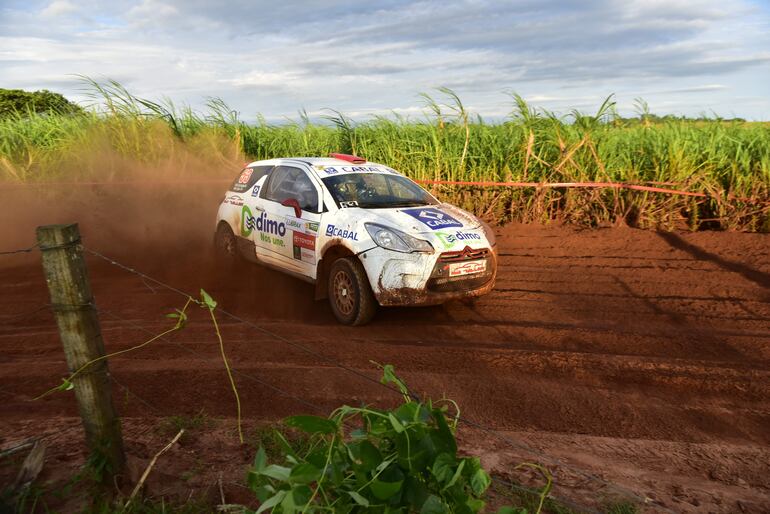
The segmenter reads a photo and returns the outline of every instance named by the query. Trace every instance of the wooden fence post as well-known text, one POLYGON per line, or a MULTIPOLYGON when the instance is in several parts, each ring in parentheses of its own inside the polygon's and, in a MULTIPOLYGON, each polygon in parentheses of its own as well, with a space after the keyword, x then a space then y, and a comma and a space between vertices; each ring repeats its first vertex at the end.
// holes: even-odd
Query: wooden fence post
MULTIPOLYGON (((77 224, 41 226, 37 228, 37 238, 42 257, 44 272, 68 367, 71 373, 93 360, 105 355, 97 314, 95 309, 77 224)), ((113 406, 107 360, 103 359, 86 368, 73 379, 74 391, 83 425, 87 444, 93 457, 106 460, 105 472, 101 478, 112 483, 112 477, 123 472, 125 461, 120 421, 113 406)))

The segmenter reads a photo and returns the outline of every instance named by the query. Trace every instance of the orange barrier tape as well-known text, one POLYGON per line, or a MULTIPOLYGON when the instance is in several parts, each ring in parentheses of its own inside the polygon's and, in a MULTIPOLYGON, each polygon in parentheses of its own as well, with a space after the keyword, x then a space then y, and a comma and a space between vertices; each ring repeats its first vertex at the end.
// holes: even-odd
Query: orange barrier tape
POLYGON ((544 188, 605 188, 626 189, 679 195, 706 198, 710 196, 706 194, 656 187, 613 182, 573 182, 551 183, 529 182, 499 182, 477 181, 457 181, 435 180, 416 180, 421 184, 453 185, 470 186, 497 187, 521 187, 544 188))
MULTIPOLYGON (((421 184, 450 185, 491 187, 505 187, 558 188, 605 188, 624 189, 668 194, 701 198, 712 198, 713 196, 706 193, 701 193, 634 184, 614 182, 574 182, 552 183, 528 182, 501 182, 479 181, 459 181, 437 180, 415 180, 421 184)), ((765 200, 736 197, 728 194, 728 198, 738 201, 747 202, 770 203, 770 200, 765 200)))
MULTIPOLYGON (((415 180, 418 184, 431 185, 449 185, 487 187, 515 187, 540 189, 545 188, 608 188, 634 190, 700 198, 712 198, 713 196, 706 193, 700 193, 650 186, 617 182, 562 182, 552 183, 528 182, 461 181, 439 180, 415 180)), ((203 179, 185 180, 180 178, 179 180, 151 181, 128 181, 78 182, 74 181, 60 182, 0 183, 0 190, 24 187, 88 186, 119 186, 149 187, 159 185, 166 185, 176 187, 209 184, 225 185, 230 183, 231 179, 203 179)), ((770 200, 765 200, 737 197, 728 194, 728 198, 737 201, 753 203, 770 203, 770 200)), ((649 184, 674 185, 677 183, 665 182, 646 182, 649 184)))

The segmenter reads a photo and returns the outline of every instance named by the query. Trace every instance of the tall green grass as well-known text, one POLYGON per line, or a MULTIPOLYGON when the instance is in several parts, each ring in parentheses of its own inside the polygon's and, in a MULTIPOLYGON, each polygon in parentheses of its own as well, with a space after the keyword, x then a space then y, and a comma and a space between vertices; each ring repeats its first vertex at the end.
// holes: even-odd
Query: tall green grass
POLYGON ((491 219, 531 221, 560 220, 583 224, 625 223, 643 227, 725 228, 755 231, 770 231, 770 123, 718 120, 655 119, 643 108, 636 119, 619 119, 611 96, 591 115, 573 111, 565 117, 528 105, 520 96, 512 95, 510 116, 503 122, 489 123, 468 112, 458 96, 448 89, 422 95, 426 114, 422 119, 378 116, 356 124, 341 112, 329 110, 321 122, 311 122, 303 111, 297 121, 270 125, 260 117, 257 123, 246 123, 220 99, 209 99, 206 112, 198 113, 167 100, 156 102, 135 97, 117 82, 99 83, 85 78, 94 104, 87 114, 77 116, 20 114, 0 120, 0 174, 7 180, 24 181, 70 180, 82 176, 115 176, 121 172, 114 159, 149 165, 177 161, 180 174, 234 174, 241 159, 262 159, 285 156, 316 156, 338 151, 358 154, 393 167, 416 179, 465 181, 604 182, 660 183, 667 187, 708 194, 706 200, 637 191, 522 188, 482 188, 455 186, 432 186, 435 193, 491 219), (193 166, 202 160, 206 166, 193 166))

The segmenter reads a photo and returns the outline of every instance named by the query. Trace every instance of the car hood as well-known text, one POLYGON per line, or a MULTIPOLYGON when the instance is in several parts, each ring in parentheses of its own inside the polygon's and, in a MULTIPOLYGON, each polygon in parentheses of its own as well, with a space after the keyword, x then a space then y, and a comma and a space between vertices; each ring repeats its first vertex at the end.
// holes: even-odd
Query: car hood
POLYGON ((440 230, 476 230, 482 225, 476 217, 465 211, 447 203, 440 204, 418 207, 382 209, 365 209, 367 214, 366 220, 395 228, 404 232, 415 235, 432 234, 440 230))

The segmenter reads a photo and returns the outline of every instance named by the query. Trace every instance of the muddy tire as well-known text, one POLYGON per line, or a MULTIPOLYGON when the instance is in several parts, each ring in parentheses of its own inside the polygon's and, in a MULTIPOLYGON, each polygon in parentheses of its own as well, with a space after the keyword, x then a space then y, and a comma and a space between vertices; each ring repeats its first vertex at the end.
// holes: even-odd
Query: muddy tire
POLYGON ((376 312, 378 305, 370 287, 366 273, 361 264, 355 257, 339 258, 332 265, 328 277, 328 295, 332 310, 340 323, 347 325, 356 326, 368 323, 373 317, 376 312))
POLYGON ((237 239, 229 225, 225 222, 220 222, 215 233, 214 244, 215 254, 218 261, 224 264, 235 264, 239 257, 237 245, 237 239))

